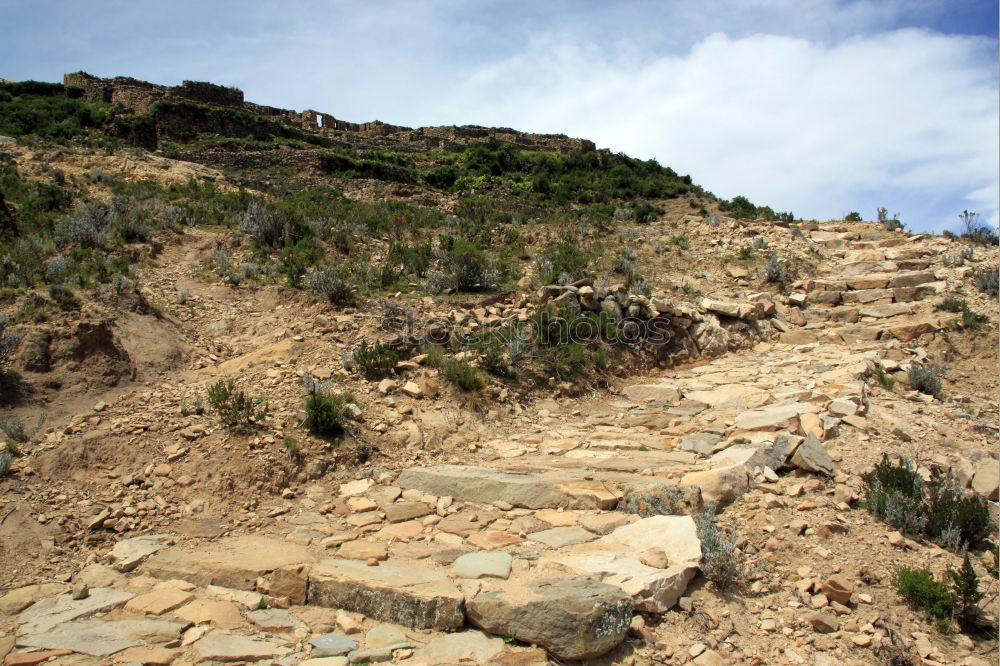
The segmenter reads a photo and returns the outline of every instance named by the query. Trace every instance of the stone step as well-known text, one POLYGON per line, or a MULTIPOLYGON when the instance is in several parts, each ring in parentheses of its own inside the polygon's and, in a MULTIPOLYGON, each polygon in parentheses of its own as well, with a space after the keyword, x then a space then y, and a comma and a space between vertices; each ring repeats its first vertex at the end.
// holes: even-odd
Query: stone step
POLYGON ((232 536, 209 543, 199 543, 194 547, 188 544, 180 544, 163 549, 151 556, 139 567, 139 571, 146 575, 165 580, 180 579, 199 586, 213 585, 240 590, 254 590, 258 578, 283 568, 315 563, 320 557, 305 546, 282 539, 260 535, 232 536))
POLYGON ((618 499, 616 494, 599 481, 591 481, 569 475, 549 472, 541 473, 506 471, 491 468, 457 465, 444 465, 435 467, 406 469, 400 476, 398 482, 400 486, 440 496, 450 496, 457 500, 487 504, 503 501, 517 507, 530 509, 553 508, 578 509, 613 509, 618 499))
POLYGON ((363 562, 338 558, 325 558, 309 570, 308 604, 359 612, 369 617, 421 629, 454 630, 465 624, 464 595, 444 573, 409 565, 383 563, 378 566, 368 566, 363 562))

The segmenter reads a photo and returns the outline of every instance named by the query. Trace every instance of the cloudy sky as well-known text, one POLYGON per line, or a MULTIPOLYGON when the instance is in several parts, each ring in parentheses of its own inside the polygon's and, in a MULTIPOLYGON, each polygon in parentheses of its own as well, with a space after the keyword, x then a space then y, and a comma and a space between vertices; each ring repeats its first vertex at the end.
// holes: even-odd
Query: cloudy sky
POLYGON ((955 229, 958 213, 967 208, 998 225, 998 20, 996 0, 409 0, 174 0, 156 3, 131 0, 0 0, 0 78, 58 81, 63 73, 82 69, 101 76, 125 75, 167 84, 199 79, 241 87, 250 101, 295 109, 313 108, 350 121, 378 120, 407 126, 475 124, 582 136, 614 151, 660 160, 725 199, 738 195, 804 217, 831 220, 856 209, 868 220, 883 205, 915 230, 955 229))

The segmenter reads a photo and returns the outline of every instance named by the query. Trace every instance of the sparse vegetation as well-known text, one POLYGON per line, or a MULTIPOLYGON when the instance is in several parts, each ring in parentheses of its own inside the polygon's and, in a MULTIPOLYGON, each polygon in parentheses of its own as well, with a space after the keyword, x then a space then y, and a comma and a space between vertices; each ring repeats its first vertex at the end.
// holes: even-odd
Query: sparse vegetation
POLYGON ((926 483, 909 460, 902 459, 897 463, 890 462, 888 456, 884 455, 873 471, 864 476, 865 507, 876 517, 912 536, 924 536, 952 550, 977 546, 985 540, 989 533, 989 515, 985 500, 977 495, 967 497, 950 471, 932 470, 930 479, 926 483))
POLYGON ((925 614, 929 620, 934 621, 939 630, 946 633, 949 629, 955 612, 956 600, 947 582, 943 580, 936 580, 930 570, 925 568, 912 568, 904 566, 897 568, 893 574, 892 582, 897 591, 911 606, 925 614))
POLYGON ((942 385, 940 377, 943 375, 943 369, 938 366, 929 365, 923 366, 914 364, 910 366, 908 373, 908 381, 910 388, 925 394, 933 396, 940 399, 942 396, 942 385))
POLYGON ((467 362, 454 359, 449 359, 442 365, 442 370, 444 378, 464 392, 475 392, 480 390, 485 387, 487 383, 487 379, 479 369, 467 362))
POLYGON ((317 380, 308 373, 303 376, 303 385, 307 394, 305 405, 306 418, 304 424, 312 434, 322 437, 337 438, 345 432, 348 422, 353 417, 352 406, 356 404, 356 399, 352 392, 347 391, 337 394, 329 394, 330 383, 317 380))
POLYGON ((208 403, 216 412, 221 423, 228 428, 234 430, 246 430, 258 426, 268 413, 266 402, 263 398, 254 399, 242 389, 237 388, 232 379, 228 380, 219 380, 210 387, 207 394, 208 403))
POLYGON ((978 290, 990 296, 996 297, 1000 292, 1000 275, 997 270, 992 269, 976 273, 973 278, 973 282, 978 290))
POLYGON ((392 373, 398 360, 398 356, 395 352, 378 342, 371 346, 363 339, 353 353, 353 364, 367 380, 378 380, 388 376, 392 373))
POLYGON ((962 231, 961 238, 969 241, 977 245, 990 246, 994 246, 1000 244, 1000 238, 996 231, 983 221, 978 213, 967 210, 963 210, 959 217, 962 231))
POLYGON ((702 574, 720 590, 725 591, 741 587, 747 584, 754 570, 743 561, 743 554, 736 545, 739 539, 737 522, 733 520, 726 528, 721 528, 715 524, 715 505, 709 505, 705 511, 696 515, 695 520, 699 539, 701 540, 702 560, 700 567, 702 574))
POLYGON ((884 366, 880 363, 876 363, 872 372, 872 377, 880 386, 889 391, 893 391, 895 387, 896 381, 895 377, 886 372, 884 366))

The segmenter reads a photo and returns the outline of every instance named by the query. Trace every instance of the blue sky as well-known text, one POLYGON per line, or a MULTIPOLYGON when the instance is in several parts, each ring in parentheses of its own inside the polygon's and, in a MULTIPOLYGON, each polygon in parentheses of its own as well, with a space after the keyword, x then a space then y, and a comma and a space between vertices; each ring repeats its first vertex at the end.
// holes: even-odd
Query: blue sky
POLYGON ((997 226, 1000 152, 997 1, 837 0, 575 0, 339 0, 126 2, 122 1, 0 0, 0 78, 58 81, 64 72, 83 70, 102 76, 126 75, 171 85, 187 78, 240 86, 250 101, 295 109, 313 108, 350 121, 380 120, 403 125, 481 124, 591 138, 601 147, 661 161, 725 198, 743 194, 755 202, 815 219, 835 219, 855 209, 868 219, 885 206, 915 230, 955 228, 959 211, 972 209, 997 226))

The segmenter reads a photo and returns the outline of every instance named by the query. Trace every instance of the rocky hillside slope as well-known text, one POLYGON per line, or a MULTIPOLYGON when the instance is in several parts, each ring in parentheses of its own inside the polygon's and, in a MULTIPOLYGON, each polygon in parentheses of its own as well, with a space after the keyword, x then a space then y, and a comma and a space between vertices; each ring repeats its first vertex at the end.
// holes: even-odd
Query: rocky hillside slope
POLYGON ((266 125, 240 125, 267 114, 213 88, 88 79, 84 91, 14 83, 3 89, 9 137, 0 137, 3 429, 9 443, 0 459, 0 653, 6 664, 64 663, 497 664, 985 664, 997 660, 998 341, 997 250, 986 232, 961 238, 910 234, 892 222, 801 221, 739 199, 723 202, 667 168, 597 151, 584 143, 555 147, 539 139, 419 144, 406 128, 378 132, 271 112, 266 125), (902 572, 925 569, 943 581, 936 614, 907 603, 902 572), (950 575, 969 563, 975 594, 954 598, 950 575))

